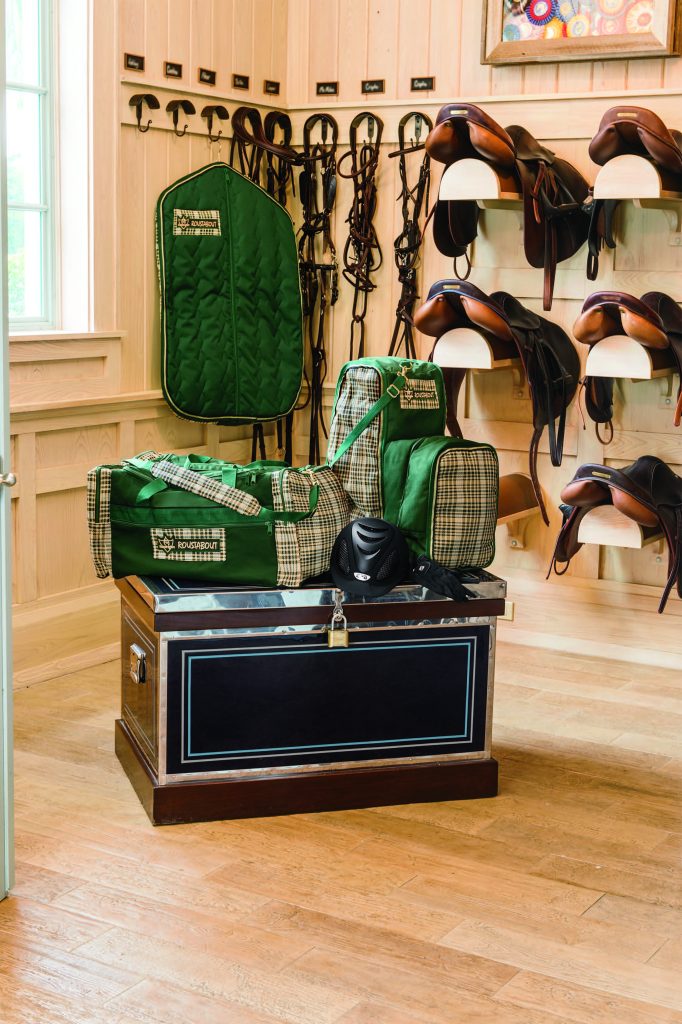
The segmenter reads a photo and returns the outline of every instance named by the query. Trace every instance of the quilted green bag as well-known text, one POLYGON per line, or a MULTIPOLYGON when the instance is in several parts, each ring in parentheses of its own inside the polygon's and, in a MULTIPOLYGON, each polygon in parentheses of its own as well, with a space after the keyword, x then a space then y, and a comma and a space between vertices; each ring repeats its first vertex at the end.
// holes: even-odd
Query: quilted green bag
POLYGON ((426 555, 450 569, 487 567, 494 559, 498 504, 499 472, 497 453, 491 445, 452 437, 430 437, 414 441, 394 441, 387 446, 384 456, 385 504, 384 518, 399 527, 415 557, 426 555))
POLYGON ((438 365, 429 362, 388 357, 369 357, 346 363, 341 369, 337 385, 329 437, 327 463, 333 467, 351 500, 354 515, 383 517, 385 509, 385 472, 383 456, 387 445, 396 440, 417 439, 434 435, 443 435, 445 427, 446 403, 442 371, 438 365))
POLYGON ((174 412, 185 419, 233 424, 279 419, 292 411, 299 396, 303 370, 303 328, 297 244, 292 220, 282 206, 261 188, 225 164, 216 162, 184 176, 162 192, 156 207, 156 243, 161 302, 161 381, 164 397, 174 412))
POLYGON ((281 462, 258 462, 241 467, 199 455, 177 456, 148 453, 117 465, 95 467, 88 475, 87 502, 91 552, 97 576, 158 575, 240 585, 297 587, 306 579, 327 572, 334 539, 350 519, 349 502, 333 472, 326 467, 291 469, 281 462))

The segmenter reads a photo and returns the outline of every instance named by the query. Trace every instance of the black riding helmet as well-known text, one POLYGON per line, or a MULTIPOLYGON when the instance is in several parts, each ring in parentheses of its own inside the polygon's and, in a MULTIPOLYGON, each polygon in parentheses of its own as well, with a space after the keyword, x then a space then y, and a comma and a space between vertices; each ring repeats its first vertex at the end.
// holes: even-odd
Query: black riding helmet
POLYGON ((409 569, 409 552, 403 536, 396 527, 381 519, 365 517, 353 521, 341 531, 336 540, 331 555, 331 575, 336 586, 344 591, 358 595, 376 597, 384 595, 405 579, 409 569))

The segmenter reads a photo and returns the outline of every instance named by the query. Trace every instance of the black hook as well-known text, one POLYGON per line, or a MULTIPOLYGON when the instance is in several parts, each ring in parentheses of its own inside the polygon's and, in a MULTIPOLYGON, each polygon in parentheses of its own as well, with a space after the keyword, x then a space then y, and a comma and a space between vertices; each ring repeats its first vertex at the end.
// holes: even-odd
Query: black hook
POLYGON ((189 124, 185 124, 182 131, 178 132, 179 111, 181 108, 186 115, 193 114, 196 112, 194 105, 190 100, 184 99, 176 99, 168 102, 166 109, 167 112, 171 112, 173 116, 173 129, 176 136, 181 137, 185 135, 189 124))
POLYGON ((201 117, 207 119, 208 135, 210 142, 214 143, 219 141, 222 135, 222 131, 219 131, 217 135, 213 136, 212 132, 213 120, 214 116, 218 117, 221 122, 229 119, 229 113, 226 107, 222 105, 206 105, 201 112, 201 117))
POLYGON ((147 122, 146 128, 141 126, 142 110, 145 102, 149 109, 159 109, 160 105, 159 101, 152 93, 147 94, 137 94, 132 96, 129 101, 129 106, 135 107, 138 129, 142 134, 148 131, 152 123, 151 117, 147 122))

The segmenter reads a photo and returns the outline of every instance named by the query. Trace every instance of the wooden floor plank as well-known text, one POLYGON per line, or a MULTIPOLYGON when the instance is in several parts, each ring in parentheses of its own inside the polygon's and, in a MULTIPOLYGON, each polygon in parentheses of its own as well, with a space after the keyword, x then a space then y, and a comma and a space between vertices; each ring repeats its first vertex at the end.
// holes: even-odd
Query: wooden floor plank
POLYGON ((676 741, 682 698, 681 674, 643 665, 612 662, 501 643, 493 737, 502 772, 499 798, 152 829, 112 751, 119 666, 110 662, 16 692, 17 882, 12 897, 0 907, 0 1021, 4 1024, 202 1024, 450 1024, 682 1024, 679 959, 682 948, 682 810, 682 762, 676 741))

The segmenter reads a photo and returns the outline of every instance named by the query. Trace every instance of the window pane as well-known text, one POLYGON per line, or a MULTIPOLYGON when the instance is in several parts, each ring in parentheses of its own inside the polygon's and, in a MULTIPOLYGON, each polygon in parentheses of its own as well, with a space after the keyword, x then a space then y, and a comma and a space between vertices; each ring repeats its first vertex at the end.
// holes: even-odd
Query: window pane
POLYGON ((40 85, 40 41, 39 0, 6 0, 6 58, 7 64, 6 73, 7 81, 25 84, 40 85))
POLYGON ((8 215, 8 282, 9 316, 13 319, 19 318, 40 319, 44 317, 42 289, 42 214, 38 212, 9 210, 8 215))
POLYGON ((7 174, 8 202, 37 204, 41 203, 40 174, 40 98, 34 94, 7 90, 7 174))

